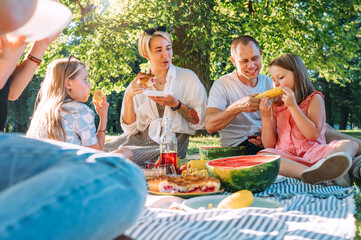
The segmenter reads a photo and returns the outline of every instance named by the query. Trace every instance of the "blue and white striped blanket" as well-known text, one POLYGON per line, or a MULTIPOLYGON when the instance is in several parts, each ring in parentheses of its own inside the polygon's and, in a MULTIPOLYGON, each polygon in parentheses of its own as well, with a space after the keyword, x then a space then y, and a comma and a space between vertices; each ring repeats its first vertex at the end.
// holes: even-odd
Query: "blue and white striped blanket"
POLYGON ((324 240, 335 239, 353 239, 356 230, 353 215, 355 210, 353 198, 354 187, 346 188, 334 186, 309 185, 288 177, 284 182, 273 184, 262 193, 253 194, 257 197, 263 197, 281 202, 283 207, 277 208, 261 208, 251 207, 235 210, 211 210, 188 213, 183 211, 148 207, 135 225, 126 231, 126 235, 134 239, 145 240, 189 240, 213 240, 250 239, 254 240, 263 239, 269 240, 274 239, 320 239, 324 240))

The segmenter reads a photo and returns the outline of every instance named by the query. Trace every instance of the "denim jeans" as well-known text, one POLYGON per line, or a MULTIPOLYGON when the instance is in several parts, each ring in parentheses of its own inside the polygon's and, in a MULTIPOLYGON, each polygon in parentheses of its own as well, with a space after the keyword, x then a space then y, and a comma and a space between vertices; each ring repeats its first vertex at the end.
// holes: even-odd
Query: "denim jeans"
POLYGON ((0 239, 112 239, 121 234, 136 221, 144 209, 144 205, 147 192, 143 172, 133 163, 125 159, 119 154, 106 153, 75 145, 49 140, 39 141, 12 134, 0 134, 0 239))

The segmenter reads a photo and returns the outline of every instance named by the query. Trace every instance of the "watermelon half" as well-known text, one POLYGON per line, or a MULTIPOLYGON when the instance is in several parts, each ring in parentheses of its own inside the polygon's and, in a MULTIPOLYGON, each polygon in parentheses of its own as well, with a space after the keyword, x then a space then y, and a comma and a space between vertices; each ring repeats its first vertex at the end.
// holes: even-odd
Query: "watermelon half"
POLYGON ((238 156, 245 155, 246 153, 246 148, 245 146, 225 147, 213 146, 209 146, 211 147, 201 147, 199 148, 200 158, 202 160, 210 160, 222 158, 227 157, 238 156))
POLYGON ((226 191, 233 192, 245 189, 254 192, 261 192, 270 186, 275 180, 279 172, 280 162, 280 155, 249 155, 247 156, 242 156, 223 158, 210 161, 206 163, 207 172, 210 177, 216 177, 221 181, 221 185, 226 191))

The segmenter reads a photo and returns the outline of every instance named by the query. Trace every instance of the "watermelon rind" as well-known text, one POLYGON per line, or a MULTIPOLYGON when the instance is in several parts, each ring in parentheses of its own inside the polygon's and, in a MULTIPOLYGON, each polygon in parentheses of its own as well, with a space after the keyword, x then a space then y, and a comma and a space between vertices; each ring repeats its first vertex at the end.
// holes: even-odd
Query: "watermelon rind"
POLYGON ((200 158, 202 160, 210 160, 222 158, 227 157, 238 156, 245 155, 246 153, 246 147, 244 146, 236 146, 234 147, 201 147, 199 148, 200 158))
MULTIPOLYGON (((275 180, 279 172, 280 164, 280 155, 272 155, 274 158, 267 162, 252 166, 240 168, 224 169, 219 168, 215 167, 209 165, 210 161, 206 163, 207 172, 210 177, 215 177, 219 179, 221 183, 221 187, 230 192, 234 192, 245 189, 253 192, 254 193, 263 191, 269 187, 275 180)), ((220 160, 221 159, 216 159, 212 161, 220 160)), ((220 158, 224 160, 228 158, 220 158)), ((264 155, 269 157, 271 155, 264 155)))

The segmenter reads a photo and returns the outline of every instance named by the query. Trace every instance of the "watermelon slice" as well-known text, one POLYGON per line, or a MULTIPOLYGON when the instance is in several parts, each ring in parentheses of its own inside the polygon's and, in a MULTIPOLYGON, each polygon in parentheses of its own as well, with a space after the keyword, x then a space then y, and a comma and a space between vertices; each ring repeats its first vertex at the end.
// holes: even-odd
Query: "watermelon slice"
POLYGON ((242 146, 228 147, 210 146, 212 147, 201 147, 199 148, 200 158, 202 160, 210 160, 222 158, 227 157, 238 156, 245 155, 246 153, 246 147, 242 146))
POLYGON ((226 191, 233 192, 245 189, 255 193, 263 191, 271 185, 275 180, 279 172, 280 162, 280 155, 249 155, 247 156, 241 156, 224 158, 208 161, 206 164, 207 171, 209 176, 218 178, 221 182, 221 187, 225 188, 226 191))

